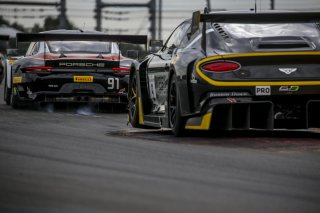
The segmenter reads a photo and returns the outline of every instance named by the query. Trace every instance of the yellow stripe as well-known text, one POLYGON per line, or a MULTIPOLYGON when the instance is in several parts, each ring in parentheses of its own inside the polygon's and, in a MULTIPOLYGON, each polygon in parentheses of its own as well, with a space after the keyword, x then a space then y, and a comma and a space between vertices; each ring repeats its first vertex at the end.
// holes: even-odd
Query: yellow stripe
POLYGON ((185 129, 200 130, 208 130, 210 128, 210 124, 212 115, 212 113, 208 113, 206 114, 202 117, 202 119, 201 124, 198 126, 185 126, 185 129))
POLYGON ((143 125, 144 124, 144 120, 143 116, 142 107, 141 99, 139 96, 138 101, 139 115, 139 124, 143 125))
POLYGON ((214 85, 215 86, 280 86, 295 85, 299 86, 308 85, 320 85, 320 81, 285 81, 271 82, 273 81, 267 82, 265 81, 261 82, 257 81, 257 82, 252 81, 250 82, 231 82, 217 81, 210 78, 205 75, 200 69, 200 65, 206 62, 219 59, 225 59, 241 57, 250 57, 271 56, 283 56, 304 55, 319 55, 320 57, 320 52, 271 52, 269 53, 256 53, 234 54, 220 56, 217 56, 209 57, 199 61, 196 66, 196 71, 199 76, 210 84, 214 85))

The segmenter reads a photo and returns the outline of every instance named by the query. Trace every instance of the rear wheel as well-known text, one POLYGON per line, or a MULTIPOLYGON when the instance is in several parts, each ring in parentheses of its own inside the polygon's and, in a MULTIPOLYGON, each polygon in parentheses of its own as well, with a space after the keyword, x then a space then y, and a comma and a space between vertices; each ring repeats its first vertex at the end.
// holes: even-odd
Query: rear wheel
POLYGON ((178 136, 183 136, 185 132, 185 119, 181 116, 180 107, 180 103, 179 96, 177 92, 176 79, 176 75, 175 77, 174 73, 170 79, 169 89, 168 106, 169 112, 168 112, 170 128, 171 128, 174 135, 180 137, 178 136))
POLYGON ((137 97, 138 92, 138 88, 136 71, 133 71, 133 73, 131 77, 130 78, 129 84, 128 99, 128 107, 129 121, 134 128, 141 128, 144 126, 140 124, 139 123, 139 110, 138 95, 137 97))

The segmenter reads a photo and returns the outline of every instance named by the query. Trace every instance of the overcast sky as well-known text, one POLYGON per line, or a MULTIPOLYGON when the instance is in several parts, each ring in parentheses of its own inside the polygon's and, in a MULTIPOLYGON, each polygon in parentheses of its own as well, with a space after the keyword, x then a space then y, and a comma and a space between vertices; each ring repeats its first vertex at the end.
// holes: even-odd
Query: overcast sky
MULTIPOLYGON (((102 26, 103 30, 112 30, 108 33, 119 33, 118 29, 122 30, 121 34, 144 34, 148 33, 148 10, 145 8, 104 8, 103 17, 107 18, 114 17, 129 19, 124 21, 115 21, 103 19, 102 22, 102 26), (121 16, 109 13, 109 11, 113 12, 118 11, 127 11, 128 13, 121 16)), ((162 37, 166 38, 174 28, 176 26, 185 19, 191 17, 191 13, 194 11, 199 10, 203 11, 203 9, 206 5, 206 0, 163 0, 163 23, 162 21, 163 30, 162 37)), ((1 5, 0 14, 12 22, 16 21, 21 24, 29 28, 38 22, 41 26, 44 19, 43 17, 47 15, 57 16, 58 13, 55 8, 46 7, 44 11, 33 11, 30 9, 40 9, 37 7, 27 7, 7 6, 1 5), (14 13, 14 8, 20 9, 14 13), (36 16, 33 18, 25 16, 36 16)), ((79 28, 87 30, 94 30, 96 23, 94 16, 95 0, 67 0, 67 15, 70 21, 76 25, 79 28)), ((275 8, 283 10, 285 9, 296 10, 316 10, 320 11, 320 0, 275 0, 275 8)), ((240 10, 247 10, 254 7, 254 0, 211 0, 211 7, 215 9, 240 10)), ((150 0, 101 0, 106 3, 145 3, 150 0)), ((257 0, 258 9, 266 10, 270 9, 270 0, 257 0)), ((55 2, 60 0, 33 0, 31 1, 50 2, 55 2)))

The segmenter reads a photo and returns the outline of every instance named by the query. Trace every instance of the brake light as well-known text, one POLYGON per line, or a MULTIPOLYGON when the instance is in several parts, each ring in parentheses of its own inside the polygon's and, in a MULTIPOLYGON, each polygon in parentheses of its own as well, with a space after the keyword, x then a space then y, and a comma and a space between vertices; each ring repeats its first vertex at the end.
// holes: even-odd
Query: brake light
POLYGON ((21 70, 24 71, 25 71, 29 73, 47 74, 50 74, 51 73, 51 69, 54 67, 51 66, 36 66, 32 67, 26 67, 21 70))
POLYGON ((130 73, 130 68, 126 67, 115 67, 111 69, 114 71, 114 74, 119 75, 129 75, 130 73))
POLYGON ((235 62, 227 61, 229 62, 213 62, 207 63, 201 66, 202 70, 212 72, 216 72, 220 73, 234 71, 239 69, 240 68, 240 64, 235 62))
POLYGON ((129 68, 127 67, 115 67, 117 68, 112 68, 113 71, 129 71, 129 68))

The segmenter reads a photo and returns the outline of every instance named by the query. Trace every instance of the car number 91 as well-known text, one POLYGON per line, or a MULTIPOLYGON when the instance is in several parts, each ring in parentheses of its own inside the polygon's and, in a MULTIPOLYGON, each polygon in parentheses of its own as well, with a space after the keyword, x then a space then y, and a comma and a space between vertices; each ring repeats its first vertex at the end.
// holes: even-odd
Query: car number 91
POLYGON ((119 85, 119 78, 108 78, 107 81, 108 86, 107 89, 112 90, 118 90, 120 86, 119 85))

